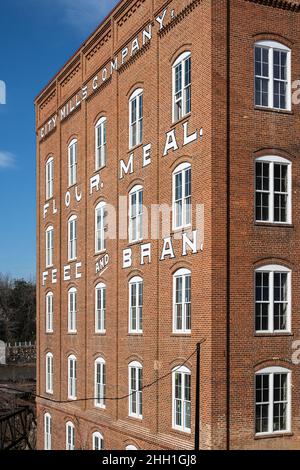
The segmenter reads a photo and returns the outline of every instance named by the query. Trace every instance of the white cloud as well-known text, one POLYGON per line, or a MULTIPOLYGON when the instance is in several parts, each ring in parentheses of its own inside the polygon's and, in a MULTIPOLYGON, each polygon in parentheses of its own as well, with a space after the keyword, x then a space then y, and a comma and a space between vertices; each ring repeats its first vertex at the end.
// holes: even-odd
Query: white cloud
POLYGON ((15 165, 15 158, 13 154, 9 152, 4 151, 0 151, 0 169, 13 168, 15 165))
POLYGON ((101 21, 109 12, 116 4, 119 0, 56 0, 61 6, 63 10, 64 20, 65 21, 76 28, 82 31, 85 31, 94 27, 101 22, 101 21))

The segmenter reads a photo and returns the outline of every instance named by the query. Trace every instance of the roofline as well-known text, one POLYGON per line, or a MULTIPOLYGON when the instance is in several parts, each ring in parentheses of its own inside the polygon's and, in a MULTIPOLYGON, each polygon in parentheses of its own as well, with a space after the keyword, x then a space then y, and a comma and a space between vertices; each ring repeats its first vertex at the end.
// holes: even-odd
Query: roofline
POLYGON ((277 8, 285 9, 291 11, 299 12, 300 10, 300 5, 299 0, 249 0, 245 0, 245 1, 253 3, 260 4, 265 6, 269 6, 277 8))
POLYGON ((34 99, 35 104, 37 101, 41 96, 50 86, 63 70, 76 56, 92 37, 96 32, 110 17, 119 7, 121 3, 122 3, 127 0, 119 0, 117 4, 115 6, 104 18, 97 26, 87 38, 79 47, 68 60, 58 71, 47 83, 38 94, 34 99))
MULTIPOLYGON (((115 6, 98 25, 87 38, 79 47, 62 67, 58 71, 47 83, 34 99, 34 103, 36 104, 38 100, 57 78, 64 69, 76 56, 83 48, 102 25, 109 19, 120 6, 124 2, 125 4, 127 0, 119 0, 115 6)), ((285 9, 292 11, 299 12, 300 10, 300 4, 298 1, 288 0, 244 0, 251 3, 260 4, 267 6, 271 6, 285 9)))

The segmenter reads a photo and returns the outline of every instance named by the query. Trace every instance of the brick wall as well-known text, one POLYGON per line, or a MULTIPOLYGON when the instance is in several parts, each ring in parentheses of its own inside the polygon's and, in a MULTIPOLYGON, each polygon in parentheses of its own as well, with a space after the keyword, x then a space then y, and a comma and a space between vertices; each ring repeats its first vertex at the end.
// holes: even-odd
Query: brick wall
MULTIPOLYGON (((193 448, 194 408, 192 408, 192 431, 190 435, 172 429, 171 376, 167 377, 143 392, 143 421, 128 417, 128 399, 108 401, 105 410, 96 410, 92 401, 55 405, 48 400, 67 400, 67 355, 76 354, 78 370, 78 398, 94 397, 94 359, 102 355, 107 365, 107 396, 122 396, 128 394, 128 364, 134 359, 142 363, 144 384, 151 382, 183 362, 192 352, 200 339, 205 338, 201 355, 201 448, 227 448, 297 447, 299 440, 298 424, 300 417, 297 407, 293 405, 293 432, 291 436, 257 440, 254 435, 254 372, 265 365, 288 363, 293 372, 293 403, 297 403, 300 377, 296 367, 290 364, 291 343, 298 335, 297 242, 298 228, 296 224, 298 167, 296 159, 297 107, 290 113, 274 113, 253 109, 253 45, 257 37, 280 38, 293 46, 293 81, 299 76, 298 12, 243 0, 231 1, 230 70, 230 103, 228 99, 227 36, 227 2, 223 0, 191 0, 155 1, 123 1, 36 100, 37 119, 38 251, 38 393, 46 397, 38 400, 38 420, 41 431, 44 412, 50 411, 53 419, 53 448, 65 448, 65 424, 70 418, 76 426, 76 446, 89 449, 93 430, 101 430, 107 448, 124 449, 129 443, 141 448, 193 448), (132 246, 133 264, 131 269, 122 269, 122 251, 129 246, 127 240, 108 240, 109 266, 103 275, 95 274, 94 233, 94 210, 100 200, 118 207, 118 196, 126 196, 135 183, 144 185, 144 206, 159 203, 172 203, 172 172, 182 161, 192 164, 192 203, 205 204, 205 251, 183 257, 179 240, 174 241, 175 259, 159 261, 163 240, 151 241, 152 261, 141 266, 139 262, 139 244, 132 246), (291 336, 255 337, 253 330, 253 270, 263 260, 281 260, 293 269, 293 332, 291 336), (293 161, 294 227, 262 227, 254 223, 254 157, 263 149, 289 154, 293 161), (86 84, 91 87, 93 78, 152 21, 152 40, 115 72, 65 120, 58 119, 55 129, 42 141, 39 136, 44 123, 86 84), (134 173, 119 179, 119 166, 121 158, 127 163, 131 153, 128 149, 128 97, 138 86, 144 89, 144 128, 143 145, 151 143, 151 165, 142 168, 142 145, 134 149, 134 173), (173 126, 171 105, 172 87, 171 70, 173 61, 186 49, 192 53, 192 114, 173 126), (192 271, 192 335, 172 335, 172 274, 182 266, 192 271), (128 335, 128 279, 139 274, 144 280, 143 335, 128 335), (101 116, 107 117, 107 166, 100 171, 103 187, 97 192, 89 193, 89 182, 94 173, 94 125, 101 116), (94 334, 94 288, 100 280, 107 284, 107 322, 105 335, 94 334), (78 176, 77 193, 83 197, 76 202, 76 187, 70 188, 70 206, 65 205, 67 186, 67 147, 74 136, 78 139, 78 176), (67 219, 74 214, 78 216, 78 259, 81 277, 75 278, 76 265, 67 261, 67 219), (45 270, 45 229, 52 224, 55 230, 54 266, 57 270, 57 283, 51 283, 51 269, 44 286, 41 275, 45 270), (44 220, 45 188, 45 161, 53 154, 55 162, 54 200, 57 212, 53 214, 50 207, 44 220), (74 285, 78 291, 77 335, 67 334, 67 290, 74 285), (49 350, 54 354, 54 395, 45 396, 45 355, 49 350), (45 295, 50 289, 54 294, 54 334, 45 334, 45 295), (203 139, 183 147, 183 122, 188 122, 190 132, 203 127, 203 139), (179 149, 162 158, 166 135, 171 128, 175 128, 179 149), (164 30, 159 32, 159 25, 155 18, 163 12, 167 8, 164 30), (63 281, 63 267, 70 264, 71 281, 63 281), (230 117, 228 130, 227 109, 230 104, 230 117)), ((192 372, 192 402, 195 395, 195 356, 187 363, 192 372)), ((43 432, 39 432, 39 448, 43 447, 43 432)))

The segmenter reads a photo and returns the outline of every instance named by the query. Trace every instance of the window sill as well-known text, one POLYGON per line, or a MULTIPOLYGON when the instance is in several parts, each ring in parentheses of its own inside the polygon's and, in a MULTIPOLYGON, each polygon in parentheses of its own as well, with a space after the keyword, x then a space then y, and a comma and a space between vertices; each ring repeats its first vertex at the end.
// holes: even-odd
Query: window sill
POLYGON ((273 222, 275 223, 269 222, 257 222, 257 221, 253 224, 256 226, 261 227, 265 227, 284 228, 288 228, 292 229, 294 228, 294 224, 288 223, 283 223, 273 222))
POLYGON ((68 333, 66 333, 70 336, 73 336, 77 335, 77 331, 68 331, 68 333))
POLYGON ((95 409, 100 410, 106 410, 106 406, 104 405, 94 405, 95 409))
POLYGON ((175 121, 172 121, 171 128, 173 128, 177 126, 177 125, 182 123, 184 121, 188 120, 191 116, 192 113, 190 111, 189 113, 185 115, 181 118, 175 121))
POLYGON ((254 337, 293 337, 294 335, 294 333, 288 332, 266 332, 258 333, 260 332, 255 332, 254 335, 254 337))
POLYGON ((45 334, 48 335, 53 335, 54 333, 53 329, 52 331, 46 331, 45 334))
POLYGON ((191 437, 191 430, 187 431, 182 430, 184 429, 180 429, 178 428, 172 427, 172 432, 175 433, 179 434, 179 435, 187 437, 191 437))
POLYGON ((171 337, 179 337, 190 338, 191 336, 191 332, 172 332, 171 337))
POLYGON ((107 164, 106 164, 102 166, 97 169, 94 170, 94 174, 95 176, 98 172, 102 172, 100 171, 107 167, 107 164))
POLYGON ((105 336, 106 334, 106 330, 104 331, 95 331, 95 335, 98 336, 105 336))
POLYGON ((78 183, 76 182, 70 185, 69 184, 67 188, 68 190, 68 191, 75 187, 78 183))
POLYGON ((143 332, 128 332, 127 336, 130 337, 141 337, 143 336, 143 332))
POLYGON ((254 438, 256 440, 265 439, 276 438, 291 437, 295 434, 289 431, 283 431, 281 432, 275 433, 271 433, 259 434, 255 435, 254 438))
POLYGON ((254 110, 259 111, 271 112, 279 114, 294 115, 294 113, 292 110, 288 110, 282 109, 272 108, 260 106, 254 106, 254 110))
POLYGON ((128 415, 128 417, 130 420, 139 421, 137 422, 142 422, 143 420, 143 416, 140 416, 128 415))
POLYGON ((131 153, 136 150, 140 147, 144 146, 143 145, 143 142, 142 142, 138 144, 137 144, 134 146, 129 148, 127 153, 131 153))
POLYGON ((190 224, 188 225, 176 228, 173 228, 171 234, 172 235, 176 235, 174 234, 180 233, 182 234, 187 232, 192 231, 192 224, 190 224))
POLYGON ((106 254, 107 250, 106 248, 98 252, 96 252, 94 253, 94 257, 98 257, 102 255, 106 254))
POLYGON ((144 241, 142 238, 141 240, 131 241, 128 242, 128 246, 132 246, 140 244, 143 244, 144 242, 144 241))

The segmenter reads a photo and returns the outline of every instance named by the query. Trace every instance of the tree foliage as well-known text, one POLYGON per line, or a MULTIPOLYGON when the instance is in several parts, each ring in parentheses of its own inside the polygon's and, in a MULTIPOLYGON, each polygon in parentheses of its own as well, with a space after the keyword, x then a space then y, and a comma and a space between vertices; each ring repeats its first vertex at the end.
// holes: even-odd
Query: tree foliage
POLYGON ((0 275, 0 339, 6 342, 35 341, 36 331, 36 287, 33 282, 22 280, 13 280, 8 276, 0 275))

